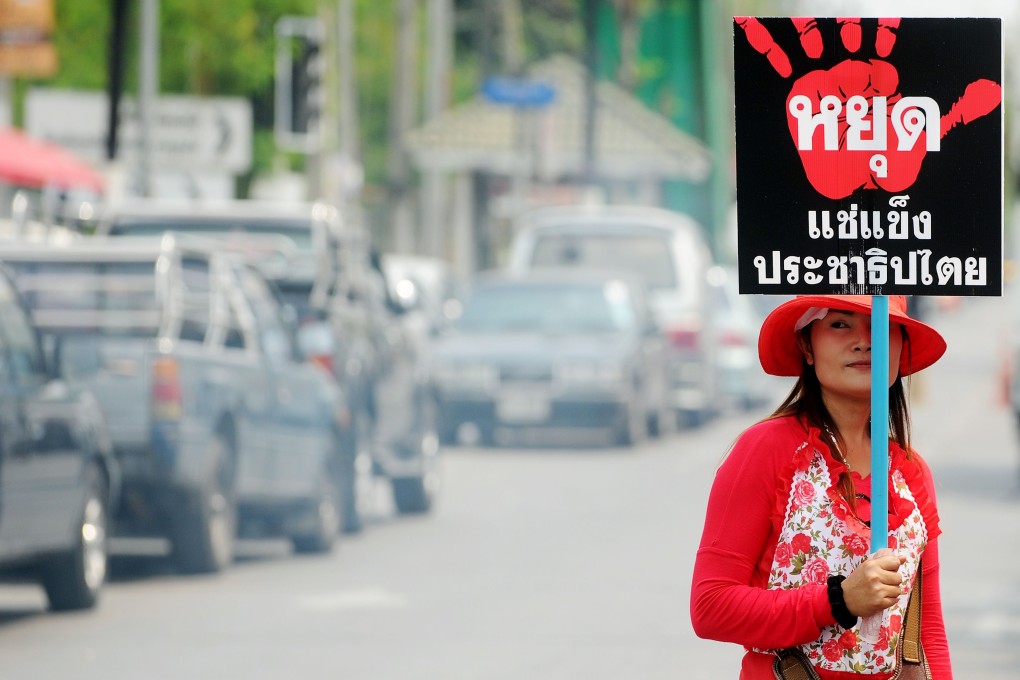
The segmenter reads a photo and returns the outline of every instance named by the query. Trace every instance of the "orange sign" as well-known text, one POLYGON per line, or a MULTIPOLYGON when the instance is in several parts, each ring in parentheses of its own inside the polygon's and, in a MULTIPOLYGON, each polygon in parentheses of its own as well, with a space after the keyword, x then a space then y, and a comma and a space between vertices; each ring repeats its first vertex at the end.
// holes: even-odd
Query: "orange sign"
POLYGON ((48 37, 54 27, 54 13, 53 0, 0 0, 0 32, 5 32, 9 29, 20 30, 33 30, 43 33, 48 37))
POLYGON ((25 76, 40 77, 54 75, 57 70, 57 53, 51 42, 51 35, 55 22, 53 0, 0 0, 0 76, 25 76))

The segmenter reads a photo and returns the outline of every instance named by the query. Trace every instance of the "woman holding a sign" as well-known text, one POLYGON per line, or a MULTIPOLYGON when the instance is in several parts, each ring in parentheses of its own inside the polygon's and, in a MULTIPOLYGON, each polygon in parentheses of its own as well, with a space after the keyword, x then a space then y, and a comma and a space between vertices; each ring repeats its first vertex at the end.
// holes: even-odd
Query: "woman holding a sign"
POLYGON ((889 296, 889 404, 888 549, 871 555, 871 296, 818 295, 797 297, 775 308, 761 325, 758 354, 766 373, 799 378, 791 393, 771 417, 748 428, 735 443, 717 473, 709 500, 704 531, 694 570, 691 604, 693 626, 700 637, 738 643, 746 647, 740 678, 842 678, 861 674, 880 679, 930 666, 932 677, 941 680, 953 677, 940 602, 938 539, 940 531, 931 472, 909 442, 909 416, 903 378, 936 362, 946 350, 946 343, 936 330, 908 316, 903 296, 889 296))

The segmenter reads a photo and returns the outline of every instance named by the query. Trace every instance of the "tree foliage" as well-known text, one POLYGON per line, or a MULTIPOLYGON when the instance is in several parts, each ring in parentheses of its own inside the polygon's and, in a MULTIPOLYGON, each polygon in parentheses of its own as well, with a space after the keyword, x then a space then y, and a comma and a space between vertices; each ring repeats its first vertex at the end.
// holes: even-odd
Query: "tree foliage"
MULTIPOLYGON (((252 101, 255 119, 255 171, 268 169, 274 152, 271 135, 274 73, 274 25, 280 17, 288 15, 315 15, 319 0, 159 0, 159 91, 163 93, 246 97, 252 101)), ((56 27, 54 39, 59 55, 59 72, 52 78, 31 83, 52 87, 87 90, 105 90, 108 84, 113 1, 55 0, 56 27)), ((126 95, 137 93, 138 78, 140 1, 129 2, 124 50, 120 56, 126 95)))
MULTIPOLYGON (((163 93, 246 97, 252 102, 255 119, 255 172, 268 171, 275 153, 272 139, 274 64, 274 27, 278 18, 288 15, 315 15, 319 8, 333 5, 334 0, 159 0, 160 15, 159 90, 163 93)), ((396 0, 355 0, 356 71, 359 103, 360 144, 369 182, 380 181, 385 174, 388 141, 388 116, 396 52, 396 0)), ((56 26, 55 38, 60 60, 59 74, 39 84, 62 88, 103 90, 107 87, 112 1, 55 0, 56 26)), ((451 81, 453 103, 474 97, 483 78, 505 69, 500 3, 490 0, 455 0, 455 57, 451 81)), ((581 18, 584 0, 517 0, 521 16, 521 48, 526 64, 560 52, 584 58, 585 40, 581 18)), ((125 49, 121 56, 126 95, 137 92, 138 30, 141 0, 130 0, 125 49)), ((677 0, 604 0, 625 23, 677 0)), ((420 45, 419 64, 424 64, 426 1, 419 4, 420 45)), ((423 77, 419 73, 417 98, 421 102, 423 77)))
MULTIPOLYGON (((159 0, 160 14, 160 91, 175 93, 240 96, 254 96, 273 83, 273 29, 278 18, 290 14, 315 15, 318 0, 159 0)), ((103 89, 107 82, 112 2, 83 2, 79 0, 55 0, 56 25, 55 40, 60 58, 60 72, 52 79, 45 82, 50 86, 80 89, 103 89)), ((134 90, 137 82, 139 1, 129 3, 126 50, 122 56, 128 91, 134 90)))

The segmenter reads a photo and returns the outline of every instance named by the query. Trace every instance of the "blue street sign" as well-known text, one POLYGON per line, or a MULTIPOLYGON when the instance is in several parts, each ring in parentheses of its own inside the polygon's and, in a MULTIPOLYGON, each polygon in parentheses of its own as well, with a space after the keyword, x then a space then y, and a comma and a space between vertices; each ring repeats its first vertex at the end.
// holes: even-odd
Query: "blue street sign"
POLYGON ((481 90, 484 97, 493 103, 510 105, 520 107, 540 107, 550 104, 555 98, 555 88, 550 84, 540 81, 524 78, 502 77, 489 77, 483 82, 481 90))

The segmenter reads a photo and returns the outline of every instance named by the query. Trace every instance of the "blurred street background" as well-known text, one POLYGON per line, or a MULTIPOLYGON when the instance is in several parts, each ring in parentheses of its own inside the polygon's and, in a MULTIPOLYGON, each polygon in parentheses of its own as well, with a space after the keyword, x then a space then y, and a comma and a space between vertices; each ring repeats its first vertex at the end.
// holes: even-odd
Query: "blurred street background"
MULTIPOLYGON (((660 678, 710 679, 735 676, 741 652, 733 646, 696 639, 690 627, 688 609, 690 577, 712 475, 731 442, 748 423, 768 409, 720 418, 705 427, 630 449, 457 447, 446 452, 444 497, 433 518, 396 518, 384 495, 377 501, 366 534, 345 542, 332 558, 289 559, 285 543, 249 542, 241 547, 242 561, 218 578, 184 578, 171 574, 161 557, 120 559, 99 610, 87 615, 45 615, 43 595, 28 586, 0 586, 0 678, 253 678, 491 679, 660 678)), ((1008 680, 1020 669, 1020 589, 1014 575, 1020 537, 1020 456, 1014 416, 1002 400, 991 337, 1002 331, 1003 300, 970 300, 953 311, 934 314, 930 321, 943 332, 951 348, 944 359, 918 379, 912 399, 916 443, 934 469, 940 511, 944 610, 956 677, 1008 680)), ((790 384, 776 378, 776 401, 790 384)))
MULTIPOLYGON (((292 430, 254 438, 261 459, 213 470, 206 532, 119 533, 114 526, 153 489, 112 495, 96 559, 110 559, 101 598, 61 607, 35 571, 68 536, 35 536, 42 547, 16 555, 5 497, 0 495, 0 567, 29 565, 30 582, 0 583, 0 680, 236 678, 489 680, 712 679, 737 676, 741 649, 695 637, 689 619, 690 578, 714 471, 739 433, 778 405, 793 383, 763 375, 756 357, 757 328, 779 298, 737 295, 731 39, 733 16, 1000 16, 1005 20, 1004 145, 1004 295, 1000 298, 925 298, 918 312, 947 337, 949 353, 911 383, 912 441, 933 468, 938 492, 944 612, 956 678, 1002 680, 1020 677, 1020 297, 1015 278, 1015 198, 1020 139, 1016 132, 1017 3, 976 0, 317 0, 0 0, 0 260, 32 307, 26 309, 50 364, 36 386, 47 400, 66 387, 102 388, 54 365, 54 330, 82 309, 105 319, 128 308, 72 298, 91 281, 103 292, 130 290, 146 319, 159 314, 148 260, 111 285, 104 256, 128 258, 117 237, 191 231, 210 239, 209 254, 259 274, 227 295, 253 327, 245 337, 206 299, 208 327, 188 338, 185 322, 165 324, 144 339, 155 348, 188 346, 235 365, 246 340, 253 365, 279 367, 279 382, 239 389, 246 398, 273 396, 292 430), (313 470, 315 488, 297 501, 314 509, 315 531, 228 532, 225 557, 216 558, 217 518, 239 511, 232 474, 241 468, 281 484, 294 458, 297 416, 323 412, 339 466, 313 470), (71 283, 32 274, 48 256, 80 268, 71 283), (213 544, 205 561, 182 566, 179 549, 197 536, 213 544), (323 370, 298 391, 285 381, 311 366, 323 370), (531 270, 552 264, 582 270, 544 276, 531 270), (52 289, 70 307, 39 310, 52 289)), ((144 419, 162 407, 173 425, 209 409, 174 369, 148 390, 144 419)), ((133 355, 84 362, 122 378, 147 364, 133 355)), ((150 329, 136 320, 70 330, 91 338, 150 329)), ((0 367, 0 396, 26 396, 0 367)), ((0 313, 0 349, 7 352, 11 307, 0 313)), ((200 450, 236 444, 217 429, 200 450)), ((112 428, 110 456, 131 469, 112 428)), ((191 293, 196 271, 180 266, 182 289, 191 293)), ((79 502, 81 474, 61 489, 79 502)), ((117 393, 114 408, 145 400, 117 393)))

